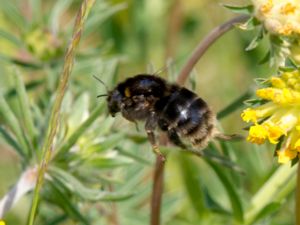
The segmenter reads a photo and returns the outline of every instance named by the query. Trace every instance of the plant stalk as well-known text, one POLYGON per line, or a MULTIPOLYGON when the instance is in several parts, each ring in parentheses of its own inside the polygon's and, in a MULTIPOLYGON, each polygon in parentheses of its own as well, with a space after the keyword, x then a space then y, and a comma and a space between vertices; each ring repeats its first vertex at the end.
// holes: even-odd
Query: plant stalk
POLYGON ((199 60, 213 43, 225 33, 230 30, 238 23, 242 23, 248 20, 250 16, 246 15, 242 15, 234 18, 220 25, 215 28, 203 39, 195 49, 194 51, 186 63, 181 71, 178 76, 177 83, 181 85, 183 85, 194 67, 199 60))
POLYGON ((33 225, 35 217, 39 199, 39 195, 44 179, 44 177, 54 149, 54 145, 53 143, 59 124, 60 110, 67 86, 68 82, 73 66, 74 60, 75 50, 78 46, 81 36, 83 28, 83 25, 95 1, 96 0, 83 0, 79 11, 76 17, 72 38, 70 43, 66 52, 62 74, 58 85, 56 98, 53 107, 45 140, 42 150, 43 157, 41 160, 38 171, 38 175, 33 198, 27 225, 33 225))
POLYGON ((151 225, 159 225, 160 223, 160 213, 163 189, 164 173, 165 163, 165 159, 160 156, 157 156, 156 159, 155 169, 154 173, 154 177, 153 188, 151 206, 151 225))

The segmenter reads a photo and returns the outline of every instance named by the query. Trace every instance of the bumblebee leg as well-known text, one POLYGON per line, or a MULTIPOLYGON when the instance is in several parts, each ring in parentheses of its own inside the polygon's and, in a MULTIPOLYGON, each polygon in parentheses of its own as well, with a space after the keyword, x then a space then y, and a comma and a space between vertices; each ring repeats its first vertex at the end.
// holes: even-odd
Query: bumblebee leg
POLYGON ((179 137, 175 129, 171 129, 167 131, 168 136, 170 141, 177 146, 178 146, 183 149, 186 149, 186 145, 182 143, 182 142, 179 137))
POLYGON ((156 119, 154 114, 148 118, 145 125, 145 129, 147 133, 148 139, 152 147, 153 152, 158 156, 161 157, 162 160, 165 161, 165 157, 160 151, 156 140, 154 131, 157 125, 157 119, 156 119))

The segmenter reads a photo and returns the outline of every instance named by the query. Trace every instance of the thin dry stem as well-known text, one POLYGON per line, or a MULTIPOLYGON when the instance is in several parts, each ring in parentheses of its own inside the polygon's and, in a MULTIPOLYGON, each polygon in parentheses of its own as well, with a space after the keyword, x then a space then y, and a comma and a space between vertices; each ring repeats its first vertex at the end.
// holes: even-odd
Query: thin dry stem
POLYGON ((160 216, 161 206, 163 187, 164 173, 165 163, 165 159, 158 155, 156 158, 156 162, 154 176, 153 188, 151 204, 151 225, 159 225, 160 223, 160 216))
POLYGON ((247 15, 243 15, 234 18, 226 22, 215 28, 205 37, 203 41, 201 41, 192 54, 186 63, 181 71, 178 76, 177 83, 181 85, 183 85, 194 67, 199 60, 213 43, 220 37, 225 33, 233 28, 235 24, 245 22, 250 17, 247 15))
POLYGON ((29 216, 28 225, 33 225, 39 198, 39 193, 41 189, 46 171, 52 155, 53 147, 54 149, 53 143, 58 127, 59 122, 60 110, 63 98, 64 97, 68 82, 73 66, 75 50, 78 46, 81 37, 83 26, 89 12, 95 1, 96 0, 84 0, 78 13, 75 22, 73 35, 70 43, 67 50, 65 57, 62 75, 57 89, 57 93, 49 123, 48 131, 45 140, 42 150, 43 154, 43 157, 40 163, 38 173, 38 177, 34 193, 31 209, 29 216))

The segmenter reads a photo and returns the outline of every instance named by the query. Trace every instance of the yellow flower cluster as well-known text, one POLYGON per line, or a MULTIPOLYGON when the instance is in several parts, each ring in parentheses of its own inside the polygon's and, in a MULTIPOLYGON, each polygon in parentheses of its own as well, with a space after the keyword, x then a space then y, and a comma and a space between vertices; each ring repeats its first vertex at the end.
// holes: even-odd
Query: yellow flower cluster
POLYGON ((0 220, 0 225, 5 225, 5 222, 2 220, 0 220))
POLYGON ((244 121, 253 123, 249 130, 249 134, 247 140, 253 143, 262 144, 267 140, 273 144, 278 144, 280 137, 285 137, 280 149, 277 150, 278 159, 279 163, 286 163, 300 155, 300 71, 295 71, 291 72, 285 72, 277 77, 272 77, 269 79, 270 87, 259 89, 256 92, 257 97, 266 102, 258 107, 248 108, 242 112, 241 116, 244 121))
POLYGON ((263 22, 267 30, 272 33, 281 35, 288 36, 296 34, 300 34, 300 0, 252 0, 255 8, 255 14, 256 18, 263 22))

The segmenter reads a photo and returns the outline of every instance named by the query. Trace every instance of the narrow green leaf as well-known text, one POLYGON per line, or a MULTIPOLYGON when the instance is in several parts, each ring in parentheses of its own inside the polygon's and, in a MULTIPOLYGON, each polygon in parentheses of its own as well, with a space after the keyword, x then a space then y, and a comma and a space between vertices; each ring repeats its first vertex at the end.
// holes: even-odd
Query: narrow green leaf
POLYGON ((232 11, 232 12, 244 14, 252 14, 254 10, 254 6, 253 5, 239 6, 235 6, 231 5, 223 4, 223 8, 224 7, 232 11))
POLYGON ((260 66, 261 65, 265 63, 269 62, 272 57, 271 51, 268 51, 265 55, 259 62, 260 66))
POLYGON ((56 153, 55 157, 63 157, 64 154, 75 144, 78 139, 93 123, 98 117, 104 109, 105 109, 104 104, 99 104, 95 110, 90 114, 89 118, 85 119, 87 120, 81 124, 74 132, 64 143, 58 150, 56 153))
POLYGON ((25 158, 25 155, 21 148, 14 138, 15 137, 12 137, 1 125, 0 127, 0 133, 6 142, 13 147, 13 149, 17 151, 17 153, 22 157, 20 158, 25 158))
MULTIPOLYGON (((68 123, 69 129, 73 131, 73 130, 77 128, 87 119, 89 112, 89 96, 87 93, 83 93, 77 98, 76 99, 72 106, 72 108, 76 110, 72 110, 68 118, 68 123)), ((67 109, 69 111, 70 109, 71 108, 67 109)))
POLYGON ((206 207, 213 211, 218 213, 221 214, 230 215, 231 213, 224 209, 219 203, 214 200, 214 199, 209 193, 207 189, 208 188, 204 188, 204 195, 205 203, 206 207))
POLYGON ((21 147, 22 153, 23 151, 22 155, 26 156, 27 160, 29 157, 31 152, 30 151, 24 136, 23 133, 23 131, 20 124, 15 115, 8 104, 4 98, 2 94, 0 94, 0 113, 3 117, 4 121, 5 121, 7 126, 9 127, 16 137, 17 140, 21 147))
POLYGON ((263 39, 264 35, 263 29, 261 29, 258 34, 254 37, 250 43, 246 48, 245 51, 250 51, 256 48, 257 47, 259 42, 263 39))
POLYGON ((8 20, 8 22, 13 22, 16 27, 17 28, 24 31, 26 29, 26 25, 27 26, 25 17, 23 16, 16 4, 11 1, 1 1, 1 5, 0 10, 1 11, 4 13, 8 20))
POLYGON ((87 160, 85 163, 93 167, 102 168, 113 168, 120 167, 132 164, 133 162, 130 158, 126 157, 118 156, 114 157, 102 156, 94 156, 91 158, 87 159, 87 160))
POLYGON ((24 83, 21 78, 21 76, 18 70, 17 69, 13 75, 16 87, 16 90, 18 94, 18 98, 20 106, 21 112, 23 116, 22 118, 24 122, 25 128, 27 132, 26 133, 29 137, 32 144, 36 147, 37 141, 37 131, 33 121, 33 119, 30 107, 30 102, 27 94, 26 91, 24 83))
POLYGON ((64 214, 65 215, 61 215, 54 217, 56 218, 51 218, 51 220, 46 222, 46 224, 44 225, 58 225, 67 220, 68 218, 68 216, 64 214))
POLYGON ((246 30, 247 31, 255 29, 257 26, 261 24, 262 23, 255 18, 256 17, 250 17, 245 23, 237 24, 235 26, 240 29, 242 30, 246 30))
POLYGON ((91 14, 91 18, 88 20, 86 25, 85 30, 84 36, 89 35, 90 33, 95 31, 103 22, 114 14, 118 12, 127 8, 127 4, 122 3, 111 6, 109 5, 105 5, 105 3, 100 4, 99 3, 98 6, 97 10, 91 14))
POLYGON ((229 115, 233 112, 242 107, 243 107, 243 102, 248 99, 252 96, 253 92, 252 90, 247 90, 246 92, 236 99, 231 103, 223 109, 217 113, 217 117, 219 120, 229 115))
MULTIPOLYGON (((191 149, 184 149, 176 148, 180 151, 182 151, 196 155, 206 160, 207 161, 217 163, 230 169, 241 174, 245 174, 244 170, 235 163, 230 160, 230 159, 225 157, 216 151, 215 147, 211 144, 210 143, 211 148, 209 150, 208 148, 200 151, 199 150, 191 149)), ((163 149, 167 149, 165 148, 160 148, 163 149)))
POLYGON ((51 176, 52 174, 53 178, 57 179, 70 191, 81 198, 82 199, 89 201, 118 201, 125 200, 133 196, 133 194, 131 193, 116 193, 100 190, 93 189, 85 187, 80 181, 71 174, 60 169, 56 167, 52 167, 49 169, 51 176))
MULTIPOLYGON (((27 91, 27 92, 31 90, 36 90, 34 89, 38 87, 44 83, 44 80, 33 80, 25 84, 25 88, 27 91)), ((16 96, 17 92, 15 88, 11 88, 13 89, 9 89, 5 94, 4 93, 5 99, 10 98, 16 96)))
MULTIPOLYGON (((55 204, 60 206, 69 216, 70 217, 77 220, 86 225, 90 225, 90 224, 86 218, 82 215, 74 203, 72 203, 70 198, 64 193, 64 187, 58 183, 57 183, 50 181, 46 184, 51 188, 49 191, 52 196, 51 195, 52 199, 54 197, 55 198, 54 201, 55 204)), ((45 197, 48 198, 50 197, 45 197)))
POLYGON ((123 140, 124 136, 122 133, 116 133, 111 135, 110 134, 107 138, 106 137, 104 141, 97 144, 98 145, 97 152, 101 152, 106 150, 111 149, 118 145, 120 142, 121 141, 123 140))
POLYGON ((30 62, 22 61, 18 59, 10 57, 0 53, 0 60, 1 60, 10 64, 15 64, 13 65, 21 66, 25 68, 28 68, 36 70, 37 69, 41 69, 43 65, 32 62, 30 62))
POLYGON ((32 13, 32 20, 30 21, 35 22, 42 22, 43 11, 42 10, 41 4, 42 0, 29 0, 30 8, 30 9, 32 13))
POLYGON ((203 217, 206 212, 206 210, 204 202, 203 190, 201 184, 201 182, 197 167, 192 160, 188 159, 187 156, 181 156, 179 159, 182 173, 187 193, 191 204, 196 212, 200 218, 204 218, 203 217))
POLYGON ((265 101, 267 100, 259 99, 249 99, 243 102, 243 103, 248 106, 252 106, 257 104, 261 105, 267 102, 265 101))
POLYGON ((23 45, 22 41, 15 36, 8 32, 2 29, 0 29, 0 38, 4 39, 15 45, 15 46, 21 48, 19 47, 23 47, 23 45))
POLYGON ((241 222, 243 222, 244 218, 244 215, 240 197, 237 193, 234 186, 231 182, 227 177, 224 170, 214 163, 210 161, 206 161, 215 172, 220 180, 224 186, 227 192, 229 199, 231 203, 232 211, 234 217, 236 221, 241 222))
POLYGON ((280 208, 282 204, 280 203, 271 203, 269 204, 263 208, 253 221, 253 223, 254 223, 260 220, 260 219, 264 219, 269 216, 275 212, 280 208))
POLYGON ((251 200, 251 204, 245 214, 245 225, 253 224, 257 217, 257 216, 261 214, 265 207, 272 203, 279 202, 288 196, 294 189, 296 185, 296 178, 297 166, 291 167, 287 164, 279 166, 276 170, 268 180, 264 182, 264 184, 258 189, 257 193, 253 196, 251 200))
POLYGON ((56 1, 56 2, 52 8, 49 17, 49 27, 51 27, 52 32, 58 33, 57 32, 59 31, 59 27, 61 16, 69 7, 73 1, 71 0, 58 0, 60 1, 56 1))
POLYGON ((150 159, 145 159, 141 157, 136 154, 130 152, 123 149, 119 146, 118 145, 117 149, 120 154, 127 157, 132 159, 143 164, 150 165, 152 165, 150 161, 148 160, 150 159))

